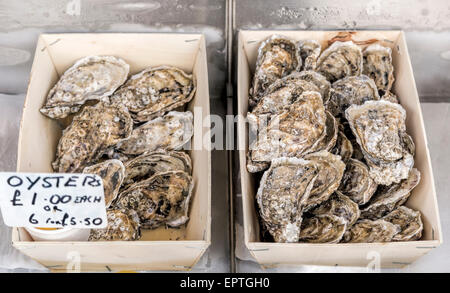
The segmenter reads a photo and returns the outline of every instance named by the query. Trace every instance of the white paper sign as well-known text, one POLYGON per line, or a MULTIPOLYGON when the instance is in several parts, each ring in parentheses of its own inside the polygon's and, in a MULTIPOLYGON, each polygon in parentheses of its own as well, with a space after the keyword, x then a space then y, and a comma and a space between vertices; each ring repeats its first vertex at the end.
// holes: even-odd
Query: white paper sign
POLYGON ((0 206, 5 224, 12 227, 31 227, 54 228, 70 227, 75 228, 105 228, 107 224, 103 184, 100 176, 89 174, 37 173, 24 173, 0 172, 0 206))

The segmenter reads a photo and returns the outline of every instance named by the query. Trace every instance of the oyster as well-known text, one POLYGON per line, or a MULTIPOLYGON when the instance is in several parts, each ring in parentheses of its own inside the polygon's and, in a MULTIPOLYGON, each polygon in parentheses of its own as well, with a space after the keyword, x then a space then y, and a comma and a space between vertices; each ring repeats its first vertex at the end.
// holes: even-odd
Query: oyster
POLYGON ((381 219, 375 221, 367 220, 360 220, 347 231, 344 235, 342 242, 351 243, 369 243, 384 242, 388 242, 392 241, 395 235, 400 232, 400 227, 389 222, 381 219))
POLYGON ((346 169, 341 182, 339 189, 342 193, 346 195, 352 200, 359 205, 363 205, 367 203, 371 198, 377 189, 377 185, 374 180, 370 177, 368 168, 365 164, 358 160, 354 159, 350 159, 347 163, 346 169))
POLYGON ((346 222, 348 228, 355 224, 360 216, 360 211, 358 205, 349 198, 338 191, 336 191, 329 199, 317 207, 310 211, 310 213, 316 216, 323 215, 327 214, 337 216, 343 218, 346 222))
POLYGON ((317 165, 318 170, 318 174, 311 191, 305 207, 305 211, 327 200, 334 191, 338 188, 345 170, 345 164, 341 161, 340 157, 325 151, 315 153, 309 154, 304 157, 304 158, 313 162, 317 165))
POLYGON ((383 220, 387 221, 393 224, 401 226, 401 231, 393 237, 393 241, 412 241, 421 239, 423 228, 423 224, 421 218, 421 214, 419 211, 415 211, 404 206, 401 206, 396 209, 384 217, 383 216, 383 220))
POLYGON ((247 154, 247 168, 248 172, 253 173, 255 173, 263 171, 269 168, 270 164, 269 162, 256 162, 251 160, 251 153, 250 150, 247 154))
POLYGON ((129 72, 129 65, 119 58, 111 56, 90 56, 79 60, 67 70, 64 73, 56 84, 49 92, 45 104, 39 112, 51 118, 56 119, 66 118, 69 114, 78 112, 83 104, 89 100, 103 100, 113 93, 120 85, 124 83, 129 72))
POLYGON ((162 116, 150 121, 138 127, 133 130, 131 136, 117 144, 116 149, 120 152, 127 155, 139 155, 144 153, 162 149, 171 150, 175 150, 179 149, 189 142, 193 134, 193 116, 191 112, 178 112, 172 111, 162 116))
POLYGON ((330 151, 336 144, 339 126, 336 120, 333 116, 329 111, 325 111, 326 115, 325 136, 324 136, 312 147, 310 151, 323 151, 321 150, 330 151))
POLYGON ((384 187, 379 189, 373 197, 369 202, 368 205, 363 208, 361 212, 361 217, 371 219, 378 219, 384 216, 403 204, 405 203, 409 196, 411 191, 419 184, 420 180, 420 172, 414 167, 410 172, 408 178, 403 180, 399 183, 384 187))
POLYGON ((342 161, 347 164, 348 160, 352 157, 353 152, 353 148, 352 144, 342 131, 339 130, 337 136, 336 142, 334 147, 333 148, 330 152, 333 154, 341 156, 342 161))
POLYGON ((193 183, 191 176, 187 173, 183 171, 168 171, 170 172, 158 173, 147 179, 131 185, 127 189, 120 193, 115 204, 119 207, 133 209, 138 213, 142 227, 152 229, 165 224, 172 227, 177 227, 186 223, 189 218, 188 216, 189 204, 192 193, 193 183))
POLYGON ((400 103, 397 96, 393 93, 389 91, 390 92, 386 92, 383 96, 381 96, 382 101, 383 100, 389 101, 389 102, 398 104, 400 103))
POLYGON ((299 241, 301 242, 316 243, 338 243, 342 238, 347 228, 347 222, 344 218, 340 217, 330 214, 324 214, 309 218, 305 218, 301 225, 299 241))
POLYGON ((260 215, 269 232, 273 237, 276 242, 298 242, 303 209, 306 204, 318 173, 317 167, 315 163, 301 159, 295 158, 279 158, 273 160, 270 168, 263 174, 256 197, 259 208, 260 215))
POLYGON ((391 88, 394 81, 394 73, 393 75, 394 68, 392 64, 392 51, 390 48, 382 46, 378 44, 372 44, 365 49, 363 53, 363 73, 373 79, 378 89, 379 95, 381 97, 385 95, 385 93, 389 92, 391 88))
POLYGON ((166 66, 161 66, 154 68, 148 68, 133 76, 111 96, 111 102, 125 105, 130 112, 133 119, 137 122, 145 122, 161 116, 165 113, 183 105, 192 100, 196 90, 195 79, 190 75, 178 68, 166 66))
POLYGON ((62 173, 70 173, 81 172, 85 167, 94 163, 111 147, 131 135, 133 123, 132 119, 126 108, 120 105, 112 106, 102 102, 92 106, 87 106, 73 118, 71 125, 64 130, 61 138, 57 146, 56 159, 52 164, 54 171, 62 173))
POLYGON ((321 54, 317 62, 317 66, 316 70, 327 78, 331 82, 350 76, 356 76, 361 74, 363 66, 363 56, 360 47, 350 41, 345 42, 335 42, 325 50, 321 54))
POLYGON ((118 160, 109 160, 84 168, 83 173, 95 174, 101 177, 103 182, 105 202, 107 209, 116 198, 125 176, 125 168, 122 162, 118 160))
POLYGON ((258 54, 256 64, 256 68, 254 76, 252 89, 250 91, 249 107, 254 107, 262 96, 270 84, 294 71, 300 66, 299 61, 300 61, 295 43, 291 40, 287 38, 275 35, 274 35, 263 41, 258 50, 258 54))
POLYGON ((301 65, 301 70, 314 70, 316 69, 317 61, 321 52, 321 45, 315 40, 306 40, 298 42, 298 54, 301 60, 302 60, 301 65))
MULTIPOLYGON (((318 90, 316 91, 319 91, 322 97, 323 101, 325 105, 329 98, 331 85, 329 81, 322 75, 321 74, 314 71, 309 70, 307 71, 303 71, 295 74, 298 78, 312 83, 317 86, 318 90)), ((315 89, 310 89, 313 90, 315 89)))
POLYGON ((180 170, 190 174, 192 173, 192 163, 189 155, 183 152, 173 151, 156 151, 154 152, 146 153, 126 162, 125 165, 125 173, 124 188, 132 184, 151 177, 157 173, 180 170))
POLYGON ((336 81, 332 86, 330 93, 330 98, 327 104, 327 110, 331 112, 335 116, 342 117, 347 108, 352 105, 361 105, 367 101, 380 99, 374 81, 365 75, 359 76, 352 76, 336 81))
POLYGON ((405 110, 400 105, 380 100, 382 101, 368 101, 361 106, 353 105, 346 110, 345 114, 354 135, 361 148, 365 159, 370 169, 370 176, 374 179, 377 184, 390 185, 408 177, 408 174, 414 164, 414 144, 410 136, 406 134, 406 128, 405 124, 406 114, 405 110))
POLYGON ((108 223, 106 228, 102 229, 91 229, 88 241, 130 241, 137 240, 141 237, 140 229, 139 218, 136 212, 132 210, 124 209, 107 209, 107 219, 108 223))

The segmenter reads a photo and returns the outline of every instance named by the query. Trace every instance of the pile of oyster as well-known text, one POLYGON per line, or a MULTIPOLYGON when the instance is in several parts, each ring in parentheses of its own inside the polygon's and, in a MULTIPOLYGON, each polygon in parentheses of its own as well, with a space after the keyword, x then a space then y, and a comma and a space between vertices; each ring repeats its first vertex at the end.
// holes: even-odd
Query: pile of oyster
POLYGON ((363 49, 351 41, 334 42, 322 51, 320 42, 311 40, 296 42, 285 37, 274 35, 263 42, 259 48, 254 77, 249 99, 249 151, 247 157, 247 170, 252 173, 263 172, 256 197, 264 238, 280 242, 332 243, 409 241, 421 239, 423 227, 420 213, 403 205, 420 180, 420 172, 413 167, 415 147, 412 138, 407 134, 405 125, 406 113, 391 90, 394 80, 391 49, 377 44, 372 44, 363 49))
POLYGON ((153 229, 163 225, 178 227, 186 223, 188 219, 189 204, 193 188, 192 165, 189 155, 180 149, 189 142, 193 134, 193 116, 191 112, 173 111, 181 108, 193 98, 196 90, 195 78, 178 68, 165 66, 149 68, 129 77, 129 65, 122 59, 111 56, 91 56, 79 60, 62 75, 57 83, 49 92, 41 113, 53 119, 70 121, 69 125, 64 129, 56 150, 56 158, 52 165, 55 172, 98 174, 103 180, 108 224, 106 229, 92 229, 89 240, 136 240, 140 238, 140 229, 153 229))

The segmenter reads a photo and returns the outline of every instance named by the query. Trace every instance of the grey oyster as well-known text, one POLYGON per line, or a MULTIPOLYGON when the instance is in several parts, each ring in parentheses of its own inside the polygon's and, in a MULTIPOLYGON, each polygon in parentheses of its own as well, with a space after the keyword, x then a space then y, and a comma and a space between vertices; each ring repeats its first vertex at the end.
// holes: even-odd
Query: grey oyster
POLYGON ((94 163, 111 147, 124 139, 128 138, 132 132, 133 121, 125 107, 119 105, 113 106, 101 102, 93 106, 87 106, 79 113, 74 117, 72 123, 63 131, 62 136, 58 144, 56 154, 56 159, 52 164, 54 171, 61 173, 72 173, 81 172, 85 167, 94 163))
POLYGON ((310 211, 310 213, 316 216, 327 214, 337 216, 343 218, 347 224, 347 229, 354 225, 360 216, 360 211, 358 205, 349 198, 338 191, 336 191, 329 199, 317 207, 310 211))
POLYGON ((83 173, 95 174, 101 177, 103 182, 105 202, 106 208, 110 207, 111 203, 116 199, 125 176, 125 168, 122 162, 118 160, 108 160, 88 167, 84 168, 83 173))
POLYGON ((190 75, 178 68, 166 66, 162 66, 154 68, 148 68, 133 76, 111 96, 111 102, 125 105, 130 112, 133 119, 137 122, 145 122, 154 119, 191 101, 196 91, 196 86, 195 79, 190 75))
POLYGON ((102 229, 91 229, 90 235, 88 241, 132 241, 137 240, 141 237, 140 228, 139 218, 136 212, 132 210, 124 209, 107 209, 107 219, 108 223, 106 228, 102 229))
POLYGON ((314 162, 317 166, 318 170, 318 174, 311 191, 305 207, 305 211, 327 200, 334 191, 338 188, 345 170, 345 164, 341 161, 340 157, 325 151, 309 154, 304 157, 307 160, 314 162))
POLYGON ((400 227, 389 222, 381 219, 375 221, 367 220, 360 220, 348 230, 345 232, 342 242, 349 243, 370 243, 391 242, 396 234, 400 232, 400 227))
POLYGON ((361 74, 363 66, 363 56, 360 47, 350 41, 345 42, 335 42, 322 52, 317 62, 317 66, 316 71, 323 75, 331 82, 350 76, 357 76, 361 74))
POLYGON ((189 203, 191 198, 193 187, 192 177, 187 173, 183 171, 168 171, 170 172, 158 173, 147 179, 131 185, 125 190, 120 193, 115 204, 116 206, 135 210, 139 216, 142 227, 151 229, 156 228, 164 224, 173 227, 177 227, 185 224, 188 220, 189 203))
POLYGON ((318 90, 320 93, 322 97, 324 105, 328 100, 330 95, 330 91, 331 85, 330 83, 324 76, 317 72, 310 70, 306 71, 302 71, 294 74, 300 79, 311 82, 312 83, 317 86, 318 90))
POLYGON ((49 92, 45 104, 39 112, 53 119, 59 119, 67 117, 70 114, 78 112, 83 104, 89 100, 107 100, 109 96, 121 85, 125 82, 129 72, 129 65, 119 58, 111 56, 90 56, 79 60, 67 70, 64 73, 56 84, 49 92))
POLYGON ((301 225, 299 241, 301 242, 316 243, 338 243, 342 238, 347 228, 347 222, 344 218, 340 217, 330 214, 324 214, 309 218, 305 218, 301 225))
POLYGON ((387 221, 393 224, 400 226, 401 230, 399 233, 394 236, 393 241, 413 241, 418 240, 422 237, 423 225, 421 218, 421 212, 413 210, 404 206, 401 206, 396 209, 384 217, 383 216, 383 220, 387 221))
POLYGON ((391 90, 394 80, 394 73, 393 75, 394 68, 392 64, 392 51, 390 48, 382 46, 378 44, 372 44, 365 49, 363 53, 363 73, 373 79, 378 89, 379 95, 381 97, 391 90))
POLYGON ((365 207, 361 210, 361 218, 378 219, 384 216, 405 203, 409 196, 412 190, 419 184, 420 180, 420 172, 414 167, 409 173, 408 178, 403 180, 399 183, 384 187, 380 188, 365 207))
POLYGON ((271 234, 276 242, 298 242, 303 210, 308 200, 309 195, 313 187, 318 171, 316 164, 310 161, 296 158, 281 158, 273 160, 269 169, 263 174, 256 197, 257 202, 261 218, 270 234, 271 234))
POLYGON ((402 106, 385 101, 368 101, 362 105, 352 105, 346 110, 345 114, 354 135, 363 153, 365 159, 370 169, 370 176, 374 179, 377 184, 387 185, 400 182, 400 180, 407 178, 410 171, 414 164, 414 144, 411 138, 406 132, 405 119, 406 121, 406 112, 402 106))
POLYGON ((125 188, 134 183, 150 178, 157 173, 181 170, 191 175, 192 171, 192 163, 189 155, 183 152, 175 151, 155 151, 153 152, 146 153, 126 162, 125 165, 125 178, 123 188, 125 188))
POLYGON ((289 74, 297 69, 302 64, 299 64, 300 59, 299 58, 296 45, 292 40, 281 36, 274 35, 263 41, 259 48, 252 88, 250 91, 250 96, 249 105, 251 108, 255 106, 271 83, 289 74))
POLYGON ((374 180, 370 177, 368 168, 365 164, 358 160, 354 159, 350 159, 347 163, 345 172, 343 176, 339 191, 348 196, 352 200, 359 205, 363 205, 367 203, 371 198, 377 189, 377 185, 374 180))
POLYGON ((171 150, 176 150, 182 148, 185 144, 189 142, 193 134, 193 116, 191 112, 180 112, 172 111, 162 116, 150 121, 134 129, 131 134, 127 139, 123 140, 116 145, 116 149, 121 153, 128 155, 139 155, 144 153, 162 149, 171 150))
POLYGON ((321 45, 315 40, 304 40, 298 42, 298 54, 301 60, 302 60, 301 65, 301 70, 314 70, 316 69, 317 61, 321 52, 321 45))
POLYGON ((330 152, 336 155, 339 155, 344 163, 347 163, 352 156, 353 154, 353 147, 351 141, 345 136, 344 132, 343 132, 339 130, 337 136, 336 144, 330 152))
POLYGON ((352 105, 361 105, 368 101, 380 99, 374 81, 365 75, 358 76, 352 76, 344 78, 333 83, 330 93, 330 98, 326 106, 327 110, 331 112, 334 116, 343 117, 346 109, 352 105))

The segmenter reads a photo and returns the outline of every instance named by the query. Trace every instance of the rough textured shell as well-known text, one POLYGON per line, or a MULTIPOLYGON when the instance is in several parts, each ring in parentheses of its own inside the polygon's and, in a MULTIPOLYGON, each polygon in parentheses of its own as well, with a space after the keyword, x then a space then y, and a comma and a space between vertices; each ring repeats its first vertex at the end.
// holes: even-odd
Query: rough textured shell
POLYGON ((361 74, 363 66, 363 57, 361 48, 350 41, 345 42, 334 42, 332 45, 322 52, 317 62, 317 66, 316 70, 327 78, 331 82, 341 79, 348 76, 356 76, 361 74))
POLYGON ((107 219, 108 223, 106 229, 91 229, 89 241, 130 241, 137 240, 141 237, 140 229, 139 218, 135 211, 126 209, 107 209, 107 219))
POLYGON ((318 172, 316 165, 312 162, 301 159, 293 158, 280 158, 272 161, 271 167, 263 174, 256 197, 259 208, 260 215, 269 232, 273 237, 276 242, 298 242, 303 209, 306 204, 318 172))
POLYGON ((317 72, 310 70, 306 71, 303 71, 298 73, 294 73, 298 78, 312 83, 318 87, 318 91, 319 91, 322 97, 324 104, 328 101, 330 93, 331 84, 330 83, 324 76, 317 72))
POLYGON ((193 183, 191 176, 187 173, 183 171, 168 171, 170 172, 158 173, 147 179, 134 184, 119 194, 119 196, 115 204, 118 206, 135 210, 138 214, 143 228, 148 228, 152 229, 165 224, 172 227, 177 227, 186 223, 189 218, 188 216, 189 204, 192 193, 193 183))
POLYGON ((325 131, 325 135, 314 144, 310 151, 316 152, 321 151, 330 151, 336 144, 338 133, 339 126, 337 121, 334 117, 329 111, 325 111, 326 115, 325 131))
POLYGON ((131 118, 126 108, 122 106, 113 106, 103 103, 99 103, 94 106, 87 106, 73 118, 71 125, 64 130, 61 138, 57 147, 56 158, 52 165, 54 170, 61 173, 72 172, 81 172, 85 167, 94 163, 112 146, 131 135, 133 123, 131 118))
POLYGON ((301 60, 302 60, 301 65, 301 70, 314 70, 316 69, 317 61, 321 52, 321 45, 315 40, 304 40, 298 42, 298 54, 301 60))
POLYGON ((103 182, 105 202, 107 209, 116 198, 125 176, 125 168, 122 162, 118 160, 112 160, 108 160, 88 167, 84 168, 83 173, 95 174, 101 177, 103 182))
POLYGON ((319 215, 309 218, 304 219, 301 225, 300 236, 300 242, 317 243, 338 243, 342 238, 347 228, 347 221, 341 217, 336 216, 331 214, 322 214, 324 215, 319 215))
POLYGON ((389 91, 387 92, 382 96, 381 97, 382 100, 390 101, 389 102, 398 104, 400 103, 397 96, 393 93, 389 91))
POLYGON ((352 200, 359 205, 366 204, 371 198, 377 189, 377 185, 375 181, 370 177, 368 167, 362 162, 358 160, 354 159, 350 159, 347 163, 346 169, 342 179, 339 189, 342 193, 346 195, 352 200))
POLYGON ((394 236, 393 241, 413 241, 421 239, 423 228, 423 223, 421 219, 421 214, 419 211, 415 211, 404 206, 400 206, 395 210, 390 213, 382 219, 393 224, 400 226, 401 230, 399 233, 394 236))
POLYGON ((133 76, 115 92, 111 99, 112 103, 119 103, 125 105, 129 110, 133 118, 137 122, 145 122, 161 116, 165 113, 183 105, 191 101, 196 91, 195 80, 191 75, 187 74, 182 70, 178 68, 166 66, 152 68, 148 68, 133 76))
POLYGON ((354 225, 345 233, 343 238, 343 242, 350 243, 371 243, 388 242, 392 241, 395 235, 400 232, 400 227, 384 220, 380 219, 375 221, 367 220, 360 220, 354 225))
POLYGON ((78 60, 73 66, 66 70, 54 87, 49 92, 45 104, 40 112, 51 118, 58 119, 67 117, 70 114, 78 112, 81 106, 88 100, 99 100, 109 96, 125 81, 129 72, 129 65, 119 58, 111 56, 90 56, 78 60))
POLYGON ((360 216, 360 211, 358 205, 349 198, 338 191, 336 191, 329 199, 317 207, 313 209, 310 213, 317 216, 327 214, 337 216, 343 218, 347 224, 347 229, 354 225, 360 216))
POLYGON ((351 141, 345 136, 344 132, 343 132, 339 130, 337 136, 336 143, 332 150, 330 152, 336 155, 339 155, 344 163, 347 163, 352 156, 353 154, 353 147, 351 141))
POLYGON ((139 155, 144 153, 162 149, 171 150, 175 150, 179 149, 188 142, 189 142, 193 134, 193 116, 191 112, 178 112, 172 111, 163 116, 150 121, 134 129, 130 137, 117 144, 117 149, 122 153, 129 155, 139 155))
POLYGON ((251 153, 250 150, 247 154, 247 168, 248 172, 253 173, 255 173, 263 171, 269 168, 270 164, 269 162, 256 162, 251 160, 251 153))
POLYGON ((392 64, 392 51, 390 48, 382 46, 378 44, 372 44, 365 49, 363 53, 363 74, 368 76, 374 80, 379 92, 380 97, 384 96, 388 92, 389 92, 393 84, 394 80, 394 73, 393 75, 394 68, 392 64))

